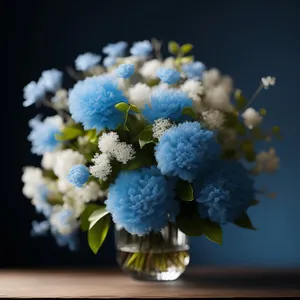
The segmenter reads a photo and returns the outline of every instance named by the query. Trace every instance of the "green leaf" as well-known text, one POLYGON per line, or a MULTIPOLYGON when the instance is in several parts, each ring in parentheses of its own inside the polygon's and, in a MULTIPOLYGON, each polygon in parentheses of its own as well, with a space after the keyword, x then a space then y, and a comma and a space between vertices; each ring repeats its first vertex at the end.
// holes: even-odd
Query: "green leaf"
POLYGON ((196 119, 197 119, 197 115, 191 107, 185 107, 184 109, 183 107, 182 114, 190 116, 196 119))
POLYGON ((180 63, 184 64, 189 63, 193 61, 194 61, 194 56, 184 56, 186 57, 182 57, 180 60, 180 63))
POLYGON ((90 223, 88 219, 92 213, 100 208, 101 208, 101 206, 96 204, 87 204, 84 210, 80 216, 80 222, 81 230, 83 231, 87 231, 89 227, 89 223, 90 223))
POLYGON ((55 136, 56 140, 60 141, 64 141, 71 140, 80 136, 84 133, 83 132, 81 129, 69 127, 65 127, 60 134, 55 134, 55 136))
POLYGON ((140 111, 138 107, 132 104, 130 106, 130 110, 131 110, 136 113, 139 113, 140 111))
POLYGON ((205 219, 206 220, 202 220, 202 227, 203 233, 207 238, 213 242, 217 243, 221 245, 222 243, 222 229, 219 224, 215 223, 205 219))
POLYGON ((183 45, 180 47, 180 52, 185 55, 186 54, 190 52, 193 48, 193 45, 188 43, 183 45))
POLYGON ((265 116, 267 114, 267 110, 265 108, 261 108, 259 111, 260 115, 265 116))
POLYGON ((97 222, 88 232, 88 242, 89 246, 95 255, 98 251, 105 239, 107 235, 109 229, 110 223, 110 216, 106 215, 97 222))
POLYGON ((235 91, 234 96, 234 97, 236 101, 235 105, 236 109, 241 110, 245 108, 248 102, 248 100, 243 96, 242 91, 238 89, 238 90, 235 91))
POLYGON ((246 213, 242 213, 244 214, 234 222, 234 224, 240 227, 250 229, 252 230, 256 230, 255 226, 254 228, 251 221, 249 217, 246 213))
POLYGON ((89 230, 101 219, 109 213, 106 209, 106 208, 103 204, 103 206, 96 210, 89 216, 88 220, 90 224, 89 225, 89 230))
POLYGON ((255 206, 259 204, 261 202, 257 200, 252 200, 251 202, 251 206, 255 206))
POLYGON ((98 142, 97 135, 97 130, 95 129, 91 129, 87 131, 87 135, 88 137, 90 142, 92 143, 96 143, 98 142))
POLYGON ((247 129, 245 125, 242 123, 237 123, 235 127, 235 131, 241 136, 243 136, 247 133, 247 129))
POLYGON ((199 215, 197 209, 190 209, 186 211, 180 211, 179 215, 176 218, 176 226, 185 234, 189 236, 198 236, 202 235, 203 231, 202 230, 202 220, 199 215))
POLYGON ((186 201, 193 201, 194 199, 193 188, 191 184, 189 182, 181 180, 178 180, 177 184, 176 185, 176 193, 181 200, 186 201))
POLYGON ((125 170, 133 170, 138 169, 144 167, 149 167, 153 165, 153 160, 152 156, 148 156, 150 155, 144 151, 140 151, 136 153, 135 157, 126 164, 122 166, 122 169, 125 170))
POLYGON ((119 102, 121 103, 117 103, 115 106, 115 108, 116 108, 120 111, 125 112, 129 109, 129 105, 125 102, 119 102))
POLYGON ((239 115, 231 112, 226 112, 225 114, 224 112, 225 120, 225 127, 231 127, 231 128, 236 126, 236 125, 239 121, 238 116, 239 115))
POLYGON ((154 142, 153 138, 152 125, 147 125, 140 134, 139 137, 139 144, 141 149, 147 144, 151 143, 155 143, 154 142))
POLYGON ((168 49, 171 54, 176 55, 179 53, 180 47, 175 41, 170 41, 168 44, 168 49))

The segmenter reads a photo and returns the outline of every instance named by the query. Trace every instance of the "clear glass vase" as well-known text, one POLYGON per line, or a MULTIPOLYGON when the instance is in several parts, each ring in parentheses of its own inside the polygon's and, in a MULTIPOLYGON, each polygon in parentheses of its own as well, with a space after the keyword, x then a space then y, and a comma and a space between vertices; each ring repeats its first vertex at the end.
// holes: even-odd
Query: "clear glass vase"
POLYGON ((115 228, 115 240, 117 251, 117 261, 123 271, 138 280, 167 281, 176 280, 181 275, 182 275, 190 261, 188 240, 187 236, 180 231, 175 225, 170 223, 170 224, 157 233, 153 232, 141 237, 136 235, 132 235, 124 229, 117 226, 115 228))

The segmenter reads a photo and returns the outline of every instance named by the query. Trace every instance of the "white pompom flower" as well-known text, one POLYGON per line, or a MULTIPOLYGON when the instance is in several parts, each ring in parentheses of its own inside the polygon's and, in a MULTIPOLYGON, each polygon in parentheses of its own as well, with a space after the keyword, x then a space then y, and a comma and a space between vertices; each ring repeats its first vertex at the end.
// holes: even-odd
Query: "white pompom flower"
POLYGON ((93 164, 89 169, 91 174, 95 177, 100 179, 104 181, 106 181, 108 177, 112 171, 112 167, 111 165, 110 158, 111 156, 105 153, 101 153, 103 154, 95 154, 94 158, 92 160, 93 164))
POLYGON ((144 65, 140 68, 139 73, 144 77, 148 79, 156 79, 157 77, 157 71, 161 66, 162 68, 162 62, 157 59, 153 59, 153 60, 148 61, 144 63, 144 65))
POLYGON ((153 137, 158 139, 163 135, 165 131, 172 127, 174 125, 169 121, 171 120, 167 119, 160 118, 156 120, 155 120, 152 128, 153 136, 153 137))
POLYGON ((103 133, 99 139, 98 144, 99 149, 101 152, 111 154, 119 141, 119 137, 117 133, 113 132, 108 132, 110 133, 103 133))
POLYGON ((264 151, 259 153, 256 157, 256 164, 253 170, 253 173, 258 174, 264 172, 271 173, 277 170, 279 166, 280 160, 280 158, 278 157, 274 148, 270 148, 268 152, 264 151))
POLYGON ((272 86, 274 86, 276 82, 276 78, 275 77, 267 76, 268 77, 263 77, 261 80, 262 84, 265 89, 267 89, 272 86))
POLYGON ((47 170, 52 170, 54 167, 56 159, 56 153, 58 152, 45 152, 43 155, 41 163, 42 167, 47 170))
POLYGON ((121 143, 118 143, 114 149, 113 148, 112 154, 116 159, 118 161, 122 163, 122 164, 126 164, 129 160, 132 160, 135 156, 135 151, 131 144, 128 144, 124 142, 119 142, 121 143))
POLYGON ((202 81, 205 88, 209 88, 217 85, 221 80, 221 75, 219 70, 215 68, 213 68, 203 72, 203 76, 202 81))
POLYGON ((207 127, 211 130, 218 129, 222 128, 223 125, 225 120, 224 115, 224 113, 223 113, 218 110, 210 109, 212 110, 204 111, 201 113, 203 120, 207 127))
POLYGON ((39 187, 44 185, 45 184, 45 180, 43 176, 42 171, 40 168, 32 167, 26 167, 23 169, 23 173, 21 179, 24 184, 22 191, 25 197, 30 198, 30 199, 35 197, 37 196, 39 187))
POLYGON ((201 82, 191 79, 187 79, 181 86, 181 90, 187 93, 189 97, 193 100, 193 108, 197 111, 195 112, 200 112, 201 110, 201 99, 204 93, 204 88, 201 82))
POLYGON ((150 100, 151 90, 149 86, 143 83, 140 83, 140 82, 136 84, 128 89, 129 99, 129 103, 134 105, 141 109, 143 109, 146 104, 150 104, 151 102, 150 100))
POLYGON ((244 118, 244 125, 250 129, 254 128, 254 127, 259 125, 262 121, 263 119, 261 115, 254 109, 250 107, 245 110, 245 111, 242 115, 243 120, 244 118))

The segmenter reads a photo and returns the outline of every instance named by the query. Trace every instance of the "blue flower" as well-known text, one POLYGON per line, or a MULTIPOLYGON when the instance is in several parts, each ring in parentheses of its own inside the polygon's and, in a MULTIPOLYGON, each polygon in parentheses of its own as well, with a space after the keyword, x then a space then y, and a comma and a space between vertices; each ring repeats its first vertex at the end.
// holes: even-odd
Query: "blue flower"
POLYGON ((103 61, 103 65, 107 68, 111 67, 112 66, 116 63, 116 58, 112 56, 109 56, 105 57, 103 61))
POLYGON ((48 217, 51 215, 52 211, 52 206, 49 204, 48 199, 49 190, 48 189, 45 185, 41 185, 37 187, 37 190, 34 197, 32 201, 33 205, 35 206, 36 212, 41 213, 46 217, 48 217))
POLYGON ((218 158, 220 151, 219 145, 215 140, 214 133, 201 127, 200 123, 196 122, 185 122, 169 129, 164 133, 155 149, 155 155, 158 167, 163 175, 173 176, 177 176, 182 179, 191 182, 196 178, 200 171, 202 171, 218 158))
POLYGON ((194 192, 196 200, 198 203, 198 209, 202 218, 207 218, 214 222, 222 224, 234 221, 240 217, 242 213, 246 211, 250 205, 251 201, 254 199, 255 193, 253 185, 253 179, 248 174, 244 167, 240 163, 235 161, 224 160, 219 163, 209 172, 204 173, 201 177, 194 182, 194 192))
POLYGON ((203 73, 206 69, 206 67, 202 62, 196 61, 197 62, 193 62, 185 64, 182 66, 182 70, 185 74, 186 72, 187 77, 191 79, 200 80, 202 79, 203 73))
POLYGON ((124 117, 123 113, 117 110, 114 106, 120 102, 129 102, 123 94, 122 90, 118 89, 118 83, 116 78, 106 75, 101 75, 96 77, 90 77, 76 83, 69 94, 69 106, 72 117, 75 121, 83 124, 85 129, 90 129, 95 128, 99 131, 105 128, 114 129, 123 122, 124 117))
POLYGON ((61 120, 59 116, 51 117, 46 118, 43 122, 40 119, 40 115, 29 121, 29 125, 32 129, 27 139, 32 142, 31 152, 38 155, 42 155, 46 152, 51 152, 57 149, 61 142, 57 141, 54 135, 60 133, 59 125, 59 121, 61 120))
POLYGON ((151 99, 151 107, 147 103, 144 109, 143 114, 148 121, 153 123, 157 119, 161 118, 168 119, 168 118, 174 121, 178 121, 182 119, 182 111, 184 107, 192 107, 192 101, 185 92, 175 89, 159 89, 152 94, 151 99))
POLYGON ((77 57, 75 61, 75 66, 77 70, 82 71, 86 71, 97 65, 100 61, 101 60, 101 56, 88 52, 89 53, 82 54, 77 57))
POLYGON ((81 187, 88 181, 90 174, 88 168, 84 165, 76 165, 72 167, 67 177, 69 182, 75 186, 77 187, 81 187))
POLYGON ((48 91, 54 93, 60 88, 61 88, 62 82, 63 73, 55 69, 53 69, 49 70, 43 71, 41 77, 39 81, 45 88, 48 91))
POLYGON ((114 57, 120 57, 124 56, 125 52, 126 49, 128 44, 124 41, 122 41, 115 43, 111 43, 107 45, 102 49, 103 53, 109 56, 114 57))
POLYGON ((174 198, 173 186, 159 171, 155 166, 151 168, 144 168, 137 170, 120 172, 114 184, 110 185, 106 206, 107 210, 111 213, 115 223, 123 227, 131 234, 143 235, 152 231, 156 232, 161 230, 167 223, 170 218, 175 216, 178 212, 178 202, 174 198))
POLYGON ((150 41, 146 40, 143 41, 135 42, 131 48, 130 51, 131 54, 135 56, 141 57, 145 57, 149 56, 151 52, 153 49, 153 47, 150 41))
POLYGON ((134 65, 132 64, 123 64, 119 65, 119 66, 117 70, 117 75, 126 79, 127 78, 131 77, 133 74, 135 70, 134 65))
POLYGON ((41 100, 45 97, 46 93, 46 89, 45 88, 40 82, 38 83, 32 81, 24 87, 23 92, 23 96, 25 100, 23 103, 23 107, 27 107, 41 100))
POLYGON ((164 68, 159 68, 157 72, 157 76, 165 83, 170 84, 175 84, 180 78, 180 74, 176 69, 164 68))
POLYGON ((64 247, 66 246, 68 247, 70 251, 74 251, 78 250, 79 245, 78 230, 75 230, 69 234, 64 235, 60 233, 56 230, 52 229, 52 234, 54 237, 58 246, 60 247, 64 247))
POLYGON ((41 222, 35 221, 33 221, 32 224, 31 236, 44 236, 48 232, 50 228, 50 224, 48 220, 45 220, 41 222))

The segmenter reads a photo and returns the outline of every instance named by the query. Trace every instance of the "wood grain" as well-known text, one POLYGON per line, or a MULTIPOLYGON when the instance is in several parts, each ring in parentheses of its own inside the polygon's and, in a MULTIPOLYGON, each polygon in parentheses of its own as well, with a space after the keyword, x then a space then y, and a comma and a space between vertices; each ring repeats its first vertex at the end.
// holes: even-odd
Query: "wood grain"
POLYGON ((300 269, 294 269, 290 270, 276 269, 267 270, 259 269, 224 269, 205 268, 201 269, 189 269, 182 278, 174 282, 148 282, 136 281, 126 276, 119 271, 109 270, 4 270, 0 271, 0 297, 11 298, 188 298, 253 298, 260 297, 264 298, 273 297, 300 297, 300 269))

